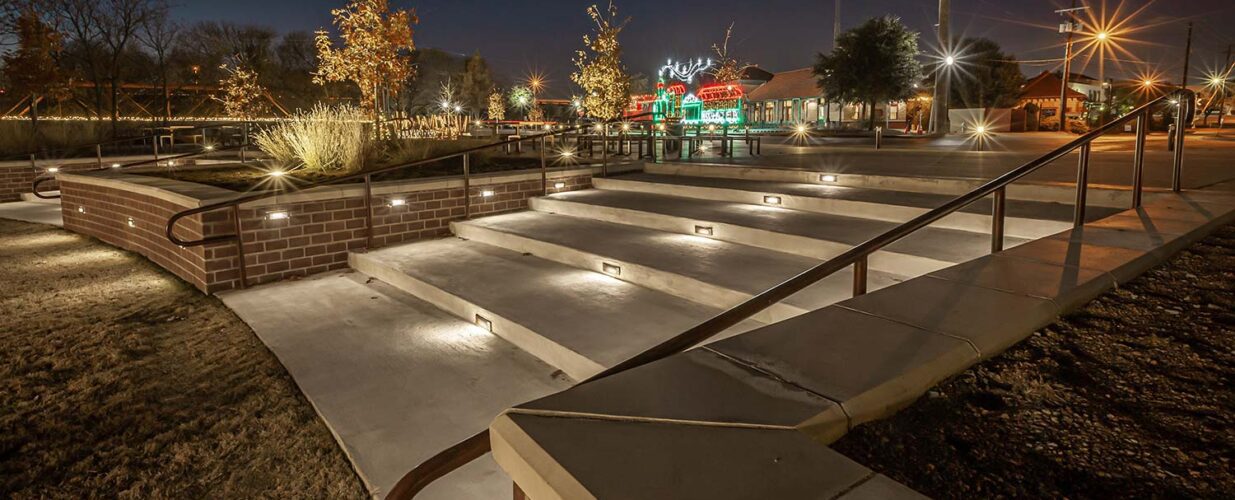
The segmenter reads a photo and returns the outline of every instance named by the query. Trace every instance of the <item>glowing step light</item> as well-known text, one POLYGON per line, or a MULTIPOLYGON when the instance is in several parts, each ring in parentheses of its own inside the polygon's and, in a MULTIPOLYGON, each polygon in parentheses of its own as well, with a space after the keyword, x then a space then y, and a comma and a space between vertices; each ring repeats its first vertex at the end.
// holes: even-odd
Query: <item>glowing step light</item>
POLYGON ((695 225, 694 230, 695 234, 705 236, 714 236, 714 230, 712 226, 695 225))
POLYGON ((556 189, 562 189, 567 185, 563 182, 555 182, 553 186, 556 189))
POLYGON ((763 199, 764 203, 771 205, 780 205, 782 202, 781 196, 767 195, 763 199))
POLYGON ((266 220, 285 220, 290 217, 289 212, 285 210, 274 210, 266 213, 266 220))
POLYGON ((47 173, 49 173, 54 174, 59 172, 59 167, 50 167, 46 169, 47 173))
POLYGON ((621 275, 621 267, 615 264, 604 262, 602 265, 602 269, 604 273, 616 277, 621 275))
POLYGON ((405 206, 407 202, 405 198, 392 198, 388 200, 388 205, 392 207, 405 206))
POLYGON ((492 321, 479 314, 475 314, 474 321, 476 325, 484 329, 489 332, 493 332, 493 326, 492 321))
POLYGON ((834 183, 838 181, 838 176, 833 174, 824 174, 820 176, 820 182, 830 183, 834 183))
POLYGON ((128 217, 127 219, 127 223, 128 227, 132 228, 136 228, 136 223, 133 217, 128 217))
POLYGON ((481 196, 486 198, 491 197, 495 195, 495 192, 492 190, 484 190, 481 192, 481 196))

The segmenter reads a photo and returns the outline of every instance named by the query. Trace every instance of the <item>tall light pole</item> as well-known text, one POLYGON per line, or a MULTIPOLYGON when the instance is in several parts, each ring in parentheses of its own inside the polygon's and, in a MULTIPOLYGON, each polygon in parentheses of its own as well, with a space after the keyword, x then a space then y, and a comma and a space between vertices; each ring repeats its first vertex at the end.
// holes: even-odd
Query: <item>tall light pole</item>
POLYGON ((1075 12, 1086 10, 1089 6, 1077 7, 1077 1, 1073 0, 1072 8, 1056 10, 1055 12, 1065 16, 1065 22, 1059 26, 1060 33, 1066 33, 1065 54, 1061 77, 1061 85, 1058 115, 1060 122, 1060 131, 1067 131, 1067 101, 1068 81, 1070 76, 1073 44, 1073 34, 1079 27, 1075 19, 1075 12))
POLYGON ((950 73, 951 67, 955 62, 949 31, 950 7, 950 0, 939 0, 939 17, 937 34, 940 46, 945 58, 944 65, 937 70, 935 77, 931 124, 932 133, 949 133, 948 101, 950 94, 950 73))

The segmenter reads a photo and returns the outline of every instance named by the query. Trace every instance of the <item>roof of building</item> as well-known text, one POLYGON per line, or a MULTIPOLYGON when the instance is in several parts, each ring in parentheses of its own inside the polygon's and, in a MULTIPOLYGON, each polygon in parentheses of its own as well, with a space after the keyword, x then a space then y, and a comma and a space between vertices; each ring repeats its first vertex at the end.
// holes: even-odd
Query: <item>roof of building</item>
MULTIPOLYGON (((1060 77, 1051 72, 1043 71, 1042 73, 1031 79, 1022 86, 1021 99, 1043 98, 1054 98, 1058 100, 1062 83, 1060 77)), ((1068 90, 1068 98, 1086 99, 1086 95, 1069 87, 1068 90)))
POLYGON ((742 76, 741 80, 746 81, 762 81, 764 82, 769 81, 774 77, 773 73, 752 65, 747 67, 742 70, 742 76))
POLYGON ((777 99, 802 98, 817 97, 824 93, 817 87, 817 81, 812 69, 809 67, 796 70, 774 73, 771 80, 752 91, 749 96, 749 101, 759 101, 777 99))

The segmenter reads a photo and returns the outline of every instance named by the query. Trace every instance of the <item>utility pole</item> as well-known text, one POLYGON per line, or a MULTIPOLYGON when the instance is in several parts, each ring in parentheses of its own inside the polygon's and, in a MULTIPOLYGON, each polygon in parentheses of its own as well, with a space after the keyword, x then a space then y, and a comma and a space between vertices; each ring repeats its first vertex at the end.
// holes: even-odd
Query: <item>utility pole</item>
POLYGON ((1230 62, 1232 53, 1232 45, 1228 45, 1226 53, 1226 61, 1224 67, 1224 71, 1221 75, 1222 80, 1220 84, 1219 99, 1218 103, 1219 113, 1217 130, 1214 137, 1220 137, 1224 123, 1226 94, 1225 89, 1231 73, 1231 66, 1230 62))
MULTIPOLYGON (((948 101, 950 94, 950 65, 940 65, 936 70, 932 108, 931 128, 932 132, 947 134, 950 130, 948 112, 948 101)), ((954 57, 952 50, 949 30, 950 8, 950 0, 939 0, 939 17, 937 35, 944 57, 954 57)))
MULTIPOLYGON (((1189 67, 1191 51, 1193 28, 1193 22, 1189 21, 1188 26, 1187 39, 1185 49, 1185 55, 1184 60, 1183 73, 1180 85, 1181 89, 1187 89, 1189 74, 1189 67)), ((1191 107, 1186 105, 1181 98, 1177 107, 1177 112, 1184 116, 1177 122, 1181 124, 1181 128, 1187 127, 1190 122, 1184 112, 1191 107)), ((1177 130, 1177 134, 1182 134, 1184 130, 1177 130)))
POLYGON ((841 22, 840 18, 841 14, 841 0, 835 0, 834 15, 834 22, 833 27, 834 35, 833 39, 834 43, 833 47, 835 50, 841 31, 841 22))
POLYGON ((1074 32, 1079 28, 1075 20, 1075 12, 1088 9, 1087 6, 1077 8, 1077 0, 1072 0, 1072 8, 1058 10, 1054 12, 1065 16, 1065 22, 1059 26, 1060 32, 1066 34, 1065 55, 1061 76, 1061 85, 1058 115, 1061 131, 1067 131, 1067 99, 1068 83, 1070 75, 1074 32))

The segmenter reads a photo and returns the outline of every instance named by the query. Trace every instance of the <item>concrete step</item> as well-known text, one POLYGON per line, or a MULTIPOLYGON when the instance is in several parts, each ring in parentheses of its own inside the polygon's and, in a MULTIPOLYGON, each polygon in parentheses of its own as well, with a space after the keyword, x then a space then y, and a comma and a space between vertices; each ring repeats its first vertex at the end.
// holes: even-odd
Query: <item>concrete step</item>
MULTIPOLYGON (((607 264, 621 267, 620 279, 717 308, 729 308, 819 263, 816 259, 694 235, 673 233, 589 219, 529 211, 453 223, 452 230, 457 236, 585 269, 602 272, 607 264)), ((850 298, 852 294, 852 269, 845 269, 754 316, 756 320, 767 322, 779 321, 850 298)), ((870 289, 877 289, 908 279, 903 276, 873 270, 868 276, 870 289)))
MULTIPOLYGON (((48 199, 40 198, 32 193, 21 193, 21 201, 36 203, 44 203, 58 205, 61 203, 60 198, 54 198, 48 199)), ((46 196, 59 196, 60 194, 59 190, 44 191, 42 194, 46 196)))
MULTIPOLYGON (((766 181, 642 173, 595 179, 593 184, 599 189, 632 191, 731 202, 760 204, 766 195, 780 196, 782 207, 813 212, 849 215, 859 214, 864 218, 896 222, 904 222, 950 201, 954 195, 840 186, 822 181, 810 183, 766 181)), ((1018 200, 1009 200, 1006 205, 1005 235, 1033 239, 1052 235, 1072 228, 1073 206, 1059 203, 1018 200)), ((987 197, 935 223, 934 227, 990 233, 992 220, 992 202, 987 197)), ((1092 206, 1087 212, 1088 220, 1097 220, 1116 213, 1119 209, 1092 206)))
MULTIPOLYGON (((694 234, 702 228, 710 228, 711 238, 819 259, 830 258, 896 226, 891 222, 793 210, 767 204, 750 204, 704 200, 645 193, 602 190, 587 190, 558 194, 530 200, 534 210, 638 226, 675 233, 694 234)), ((931 227, 919 231, 872 255, 869 264, 874 269, 905 276, 916 276, 989 254, 990 235, 931 227)), ((1005 245, 1009 247, 1022 243, 1024 239, 1007 237, 1005 245)))
MULTIPOLYGON (((827 184, 839 186, 949 195, 956 196, 970 191, 984 183, 984 179, 939 176, 921 177, 902 175, 884 175, 867 172, 853 172, 850 166, 822 165, 817 169, 800 169, 776 167, 698 163, 666 163, 646 163, 645 172, 655 174, 814 184, 821 183, 822 176, 831 175, 836 177, 827 184)), ((1075 183, 1018 182, 1008 186, 1007 193, 1009 199, 1060 203, 1070 205, 1075 201, 1075 183)), ((1088 196, 1088 207, 1100 206, 1125 209, 1129 206, 1131 199, 1130 190, 1119 186, 1099 186, 1091 185, 1088 196)), ((1145 195, 1147 199, 1169 191, 1147 189, 1145 195)))
MULTIPOLYGON (((351 267, 495 333, 579 381, 713 317, 721 310, 632 284, 600 273, 571 267, 548 260, 476 242, 447 238, 349 255, 351 267)), ((747 321, 716 338, 720 339, 758 326, 760 322, 747 321)))

